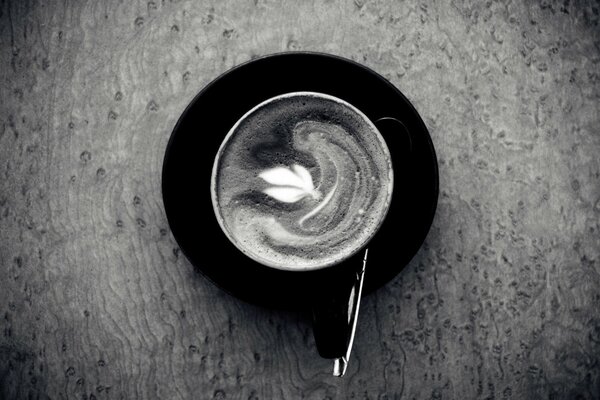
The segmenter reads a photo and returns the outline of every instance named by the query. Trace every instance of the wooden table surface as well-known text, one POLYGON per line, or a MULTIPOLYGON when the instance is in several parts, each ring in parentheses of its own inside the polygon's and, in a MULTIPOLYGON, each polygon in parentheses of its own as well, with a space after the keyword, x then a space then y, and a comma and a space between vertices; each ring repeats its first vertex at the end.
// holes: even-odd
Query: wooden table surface
POLYGON ((600 398, 600 6, 597 2, 441 1, 204 1, 4 1, 0 5, 0 398, 105 399, 329 399, 600 398), (353 355, 346 378, 332 378, 330 363, 317 357, 309 319, 299 313, 273 310, 243 303, 219 290, 199 275, 181 253, 170 232, 162 204, 160 175, 165 147, 176 120, 195 94, 220 73, 253 57, 281 51, 300 49, 330 52, 362 62, 388 78, 412 101, 428 125, 438 154, 440 170, 440 199, 434 223, 423 248, 395 280, 364 300, 353 355))

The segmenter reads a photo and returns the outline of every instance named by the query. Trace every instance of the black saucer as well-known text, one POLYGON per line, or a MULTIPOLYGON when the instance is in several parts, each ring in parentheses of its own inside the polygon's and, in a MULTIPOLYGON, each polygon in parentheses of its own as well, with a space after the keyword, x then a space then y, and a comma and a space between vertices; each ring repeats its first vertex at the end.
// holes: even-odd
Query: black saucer
MULTIPOLYGON (((386 117, 397 118, 404 126, 389 126, 383 121, 378 124, 392 154, 395 186, 390 210, 380 230, 369 244, 369 254, 364 290, 368 293, 380 287, 396 276, 415 254, 423 242, 432 222, 438 198, 438 173, 436 156, 427 128, 410 102, 388 81, 373 71, 353 61, 326 54, 294 52, 277 54, 253 60, 232 69, 214 80, 199 93, 185 110, 175 127, 166 150, 163 167, 162 186, 165 209, 172 232, 183 252, 195 267, 222 289, 246 301, 274 307, 295 307, 307 304, 306 289, 311 282, 333 279, 339 266, 311 272, 280 271, 262 266, 242 254, 227 238, 219 226, 213 212, 210 193, 211 173, 215 155, 227 132, 242 115, 260 102, 280 94, 298 91, 311 91, 329 94, 345 100, 357 107, 373 121, 386 117)), ((345 263, 359 263, 363 254, 359 252, 345 263)))

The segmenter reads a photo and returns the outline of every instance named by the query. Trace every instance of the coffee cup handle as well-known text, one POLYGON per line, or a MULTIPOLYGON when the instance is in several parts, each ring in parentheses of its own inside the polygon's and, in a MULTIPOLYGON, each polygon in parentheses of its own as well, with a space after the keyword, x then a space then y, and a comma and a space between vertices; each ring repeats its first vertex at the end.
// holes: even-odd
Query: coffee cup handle
POLYGON ((333 376, 342 377, 345 373, 354 339, 356 328, 368 253, 368 249, 366 249, 361 263, 335 277, 335 284, 316 292, 313 304, 313 328, 317 349, 321 357, 334 360, 333 376))

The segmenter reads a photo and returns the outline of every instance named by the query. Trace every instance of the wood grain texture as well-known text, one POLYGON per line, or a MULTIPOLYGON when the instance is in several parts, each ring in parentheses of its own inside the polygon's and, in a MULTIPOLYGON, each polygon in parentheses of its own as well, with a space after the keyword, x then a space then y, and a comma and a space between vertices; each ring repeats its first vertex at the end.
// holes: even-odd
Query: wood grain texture
POLYGON ((297 399, 435 399, 450 398, 543 399, 600 398, 600 67, 599 4, 592 2, 495 2, 291 1, 1 1, 0 14, 0 398, 105 399, 297 399), (331 377, 329 362, 318 358, 307 316, 251 306, 226 295, 199 276, 181 254, 169 230, 160 193, 161 164, 168 137, 179 115, 197 92, 220 73, 255 56, 297 48, 330 52, 360 61, 387 77, 411 99, 430 129, 440 162, 440 200, 434 224, 424 247, 397 279, 364 300, 349 376, 342 380, 331 377))

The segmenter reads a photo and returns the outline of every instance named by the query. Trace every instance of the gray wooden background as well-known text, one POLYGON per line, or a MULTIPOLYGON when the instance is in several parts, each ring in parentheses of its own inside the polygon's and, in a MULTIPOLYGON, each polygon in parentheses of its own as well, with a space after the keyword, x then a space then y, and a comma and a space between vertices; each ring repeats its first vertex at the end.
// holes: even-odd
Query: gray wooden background
POLYGON ((600 4, 580 1, 292 1, 145 1, 49 1, 1 1, 0 19, 0 398, 105 399, 333 399, 471 399, 600 398, 600 4), (186 105, 203 86, 225 70, 255 56, 299 48, 329 52, 357 60, 386 76, 410 98, 430 129, 440 163, 440 202, 426 244, 399 277, 364 301, 353 356, 346 379, 330 377, 330 363, 317 357, 309 321, 297 313, 268 310, 237 301, 205 281, 181 254, 168 228, 160 194, 161 161, 171 130, 186 105))

